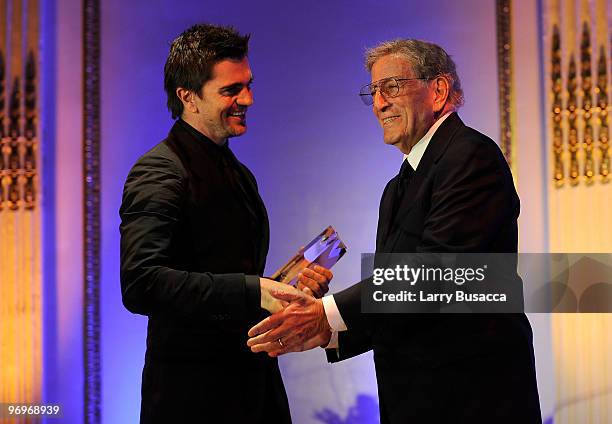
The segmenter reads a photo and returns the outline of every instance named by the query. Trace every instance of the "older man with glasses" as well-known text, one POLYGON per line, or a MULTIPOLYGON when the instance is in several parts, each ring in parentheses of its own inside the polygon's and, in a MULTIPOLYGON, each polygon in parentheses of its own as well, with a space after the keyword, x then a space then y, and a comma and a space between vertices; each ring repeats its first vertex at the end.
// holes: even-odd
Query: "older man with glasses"
MULTIPOLYGON (((374 351, 382 423, 541 423, 531 328, 525 314, 420 315, 414 314, 376 316, 361 313, 361 294, 366 284, 365 280, 336 294, 319 299, 280 294, 278 298, 292 303, 251 329, 249 344, 254 352, 266 351, 272 356, 325 345, 330 362, 340 361, 370 350, 374 351), (274 341, 283 339, 283 347, 274 341)), ((397 147, 405 156, 399 174, 386 185, 381 202, 376 244, 376 253, 517 252, 519 201, 508 165, 494 141, 463 123, 456 112, 465 100, 455 65, 447 53, 437 45, 419 40, 399 39, 380 44, 366 53, 366 66, 373 80, 359 92, 362 102, 371 107, 383 131, 384 143, 397 147)))

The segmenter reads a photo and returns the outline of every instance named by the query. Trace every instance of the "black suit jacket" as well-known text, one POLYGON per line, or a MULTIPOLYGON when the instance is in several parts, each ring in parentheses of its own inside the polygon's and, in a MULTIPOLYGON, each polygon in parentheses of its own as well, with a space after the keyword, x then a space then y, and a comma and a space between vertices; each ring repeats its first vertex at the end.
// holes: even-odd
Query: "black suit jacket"
MULTIPOLYGON (((541 423, 535 375, 531 328, 524 314, 488 315, 479 314, 465 315, 434 314, 376 315, 360 314, 362 281, 333 296, 349 331, 339 333, 339 350, 327 352, 330 361, 342 360, 373 349, 377 375, 382 423, 541 423)), ((441 125, 432 138, 394 213, 392 209, 399 177, 393 178, 386 186, 381 201, 377 234, 376 251, 384 253, 455 252, 516 252, 519 203, 509 168, 499 148, 491 139, 465 125, 454 112, 441 125)))
POLYGON ((141 423, 196 422, 290 422, 288 403, 276 361, 263 354, 252 354, 246 346, 247 329, 264 317, 260 308, 259 275, 263 274, 269 241, 268 219, 253 176, 234 156, 228 146, 219 146, 179 119, 175 124, 167 138, 139 159, 127 176, 121 209, 121 286, 124 305, 132 312, 148 316, 147 348, 143 373, 141 423))

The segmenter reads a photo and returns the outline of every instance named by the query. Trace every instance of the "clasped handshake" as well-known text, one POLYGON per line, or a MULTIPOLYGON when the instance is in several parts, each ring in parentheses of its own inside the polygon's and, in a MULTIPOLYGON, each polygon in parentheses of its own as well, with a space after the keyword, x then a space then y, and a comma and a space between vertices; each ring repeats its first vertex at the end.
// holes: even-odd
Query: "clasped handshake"
POLYGON ((260 278, 261 298, 261 307, 269 311, 272 315, 263 320, 249 330, 247 344, 253 352, 267 352, 269 356, 275 357, 286 353, 304 351, 320 346, 325 348, 329 343, 332 332, 327 319, 321 298, 329 289, 328 285, 333 276, 329 269, 316 265, 311 269, 305 269, 299 275, 297 288, 265 278, 260 278))

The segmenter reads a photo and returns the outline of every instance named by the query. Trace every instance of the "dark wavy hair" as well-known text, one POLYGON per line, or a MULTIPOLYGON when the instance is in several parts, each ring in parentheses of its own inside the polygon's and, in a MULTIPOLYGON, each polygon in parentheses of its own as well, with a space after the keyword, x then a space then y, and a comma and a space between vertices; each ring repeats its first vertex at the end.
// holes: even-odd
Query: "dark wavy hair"
POLYGON ((242 59, 247 56, 250 35, 241 35, 233 28, 207 24, 198 24, 189 28, 181 34, 172 42, 169 54, 164 67, 164 89, 167 95, 167 106, 174 120, 183 114, 183 104, 175 93, 178 87, 193 91, 199 95, 203 84, 211 78, 212 69, 215 64, 224 59, 242 59))

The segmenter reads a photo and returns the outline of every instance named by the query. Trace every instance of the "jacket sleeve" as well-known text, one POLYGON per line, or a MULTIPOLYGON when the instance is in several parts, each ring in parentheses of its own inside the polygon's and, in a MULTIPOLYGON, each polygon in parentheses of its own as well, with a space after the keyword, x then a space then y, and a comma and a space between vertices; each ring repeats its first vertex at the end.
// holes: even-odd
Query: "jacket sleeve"
POLYGON ((326 349, 326 353, 328 362, 333 363, 354 357, 370 350, 373 348, 371 335, 369 331, 357 330, 346 330, 338 333, 338 348, 326 349))
POLYGON ((186 176, 182 168, 171 159, 158 155, 148 154, 139 160, 131 170, 126 181, 120 210, 121 258, 121 279, 122 299, 125 306, 130 312, 146 315, 160 314, 209 320, 227 320, 243 322, 260 313, 260 292, 258 276, 250 276, 239 273, 233 274, 219 274, 192 272, 176 269, 172 267, 171 244, 179 223, 181 209, 186 196, 186 176))
POLYGON ((342 331, 338 333, 338 348, 334 349, 326 349, 327 358, 329 362, 338 362, 359 355, 372 349, 371 326, 371 322, 368 316, 364 316, 361 312, 361 290, 362 284, 369 284, 367 279, 333 295, 339 312, 348 329, 347 331, 342 331))

